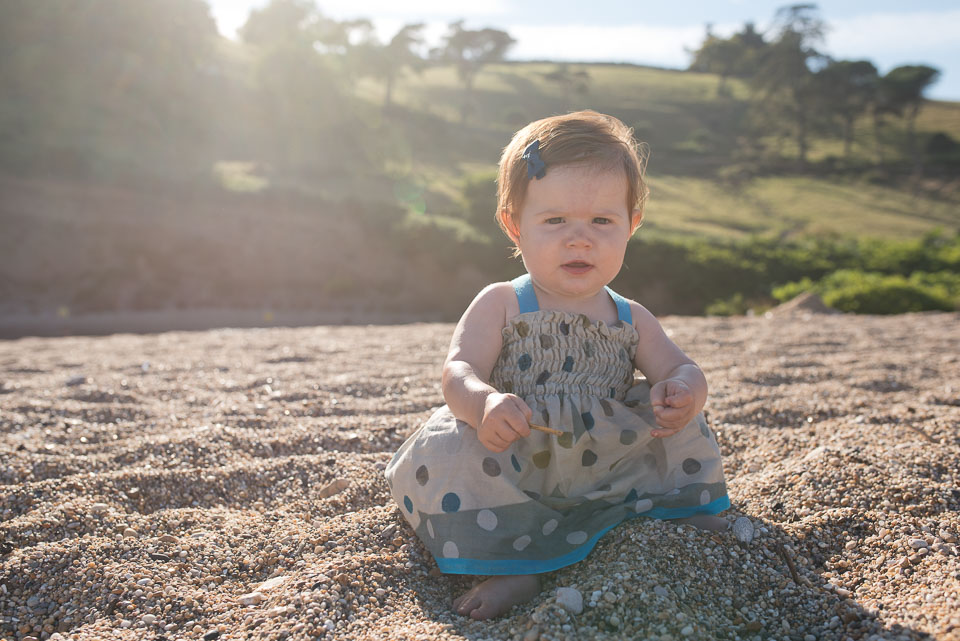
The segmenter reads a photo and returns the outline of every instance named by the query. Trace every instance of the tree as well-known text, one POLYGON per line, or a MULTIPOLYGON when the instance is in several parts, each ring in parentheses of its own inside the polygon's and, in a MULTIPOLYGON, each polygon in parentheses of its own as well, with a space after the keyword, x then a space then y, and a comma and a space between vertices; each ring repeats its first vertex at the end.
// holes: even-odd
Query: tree
POLYGON ((773 42, 764 50, 757 73, 753 80, 754 85, 761 93, 760 106, 770 116, 783 119, 791 124, 798 149, 798 159, 801 166, 806 166, 808 149, 809 122, 814 94, 812 66, 826 59, 814 46, 822 41, 826 26, 817 14, 816 4, 799 4, 782 8, 776 13, 775 28, 778 33, 773 42))
POLYGON ((103 177, 126 173, 159 173, 178 178, 199 176, 210 167, 209 122, 216 107, 217 59, 214 44, 217 33, 207 5, 201 0, 172 0, 165 2, 138 0, 49 0, 44 2, 0 1, 0 86, 4 87, 0 110, 0 163, 18 171, 42 171, 103 177))
POLYGON ((507 32, 491 28, 476 30, 465 29, 462 20, 449 24, 449 32, 444 38, 444 45, 432 53, 439 60, 453 63, 464 88, 464 99, 461 110, 461 122, 465 122, 470 105, 474 83, 477 75, 484 65, 502 60, 515 41, 507 32))
POLYGON ((421 22, 402 26, 385 46, 375 39, 369 39, 353 49, 349 55, 353 56, 364 73, 382 80, 384 84, 384 100, 383 107, 385 111, 391 109, 393 91, 396 81, 406 68, 420 71, 425 60, 415 51, 417 47, 423 44, 422 31, 425 25, 421 22))
POLYGON ((917 116, 924 102, 924 91, 938 80, 940 73, 937 69, 924 65, 903 65, 890 70, 880 81, 880 90, 883 111, 893 113, 904 118, 907 125, 907 144, 916 168, 920 169, 920 154, 916 142, 915 125, 917 116))
POLYGON ((815 91, 817 99, 828 117, 835 117, 841 119, 843 130, 844 156, 849 157, 851 151, 855 119, 869 110, 876 99, 879 80, 877 69, 869 60, 857 61, 831 61, 815 75, 815 91))
POLYGON ((264 9, 254 10, 240 32, 241 38, 254 50, 255 112, 249 130, 257 140, 258 145, 268 150, 268 157, 288 174, 311 174, 338 166, 347 166, 359 147, 352 133, 356 130, 349 125, 351 110, 339 66, 341 55, 320 53, 318 42, 330 48, 344 47, 350 33, 320 14, 311 0, 272 0, 264 9))
POLYGON ((567 107, 572 93, 580 95, 584 95, 589 91, 590 73, 584 69, 573 70, 567 63, 559 64, 552 71, 543 73, 544 79, 559 86, 561 92, 561 96, 564 106, 567 107))
POLYGON ((752 77, 756 72, 759 58, 767 44, 762 35, 757 32, 753 23, 747 22, 741 30, 726 40, 713 34, 712 25, 708 25, 704 41, 699 49, 693 52, 693 60, 689 68, 692 71, 714 73, 719 76, 718 95, 727 95, 726 81, 730 77, 752 77))

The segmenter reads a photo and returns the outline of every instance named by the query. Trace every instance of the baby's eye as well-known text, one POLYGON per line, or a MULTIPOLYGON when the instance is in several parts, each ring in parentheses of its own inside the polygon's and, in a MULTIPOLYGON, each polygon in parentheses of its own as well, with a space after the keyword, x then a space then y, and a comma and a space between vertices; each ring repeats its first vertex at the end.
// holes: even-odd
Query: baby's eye
POLYGON ((595 217, 593 220, 594 223, 602 225, 610 224, 612 222, 610 218, 604 217, 595 217))
POLYGON ((545 223, 552 225, 559 224, 563 223, 563 218, 561 217, 553 217, 546 219, 545 223))

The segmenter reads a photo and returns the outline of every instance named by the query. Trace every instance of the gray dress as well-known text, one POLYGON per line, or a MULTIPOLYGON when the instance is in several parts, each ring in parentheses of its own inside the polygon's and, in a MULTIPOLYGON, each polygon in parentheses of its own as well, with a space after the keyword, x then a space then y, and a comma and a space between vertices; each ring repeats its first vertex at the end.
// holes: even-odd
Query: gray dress
POLYGON ((649 401, 650 386, 641 379, 635 380, 632 359, 638 340, 625 300, 610 291, 620 311, 620 320, 612 327, 577 313, 538 310, 528 275, 514 280, 522 310, 502 331, 503 346, 489 383, 502 392, 516 394, 533 410, 533 422, 563 431, 560 437, 535 430, 500 453, 492 452, 479 442, 474 428, 456 419, 445 405, 402 445, 386 469, 386 478, 403 514, 445 573, 497 575, 544 573, 582 560, 605 532, 627 518, 642 516, 664 519, 717 513, 729 507, 717 440, 700 414, 677 434, 663 439, 649 436, 656 423, 649 401))

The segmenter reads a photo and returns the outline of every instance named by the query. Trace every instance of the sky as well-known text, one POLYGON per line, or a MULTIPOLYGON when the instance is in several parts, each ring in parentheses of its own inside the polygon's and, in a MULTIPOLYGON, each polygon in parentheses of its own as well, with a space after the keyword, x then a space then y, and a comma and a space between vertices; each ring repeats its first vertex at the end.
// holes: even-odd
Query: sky
MULTIPOLYGON (((517 41, 506 57, 517 60, 542 59, 561 61, 626 62, 672 68, 687 68, 691 58, 688 52, 701 44, 708 23, 717 35, 730 35, 750 20, 762 31, 769 27, 778 8, 794 2, 755 0, 590 0, 554 0, 548 3, 518 0, 489 0, 465 2, 461 0, 316 0, 321 13, 338 20, 370 18, 382 40, 386 41, 405 23, 424 22, 428 44, 438 45, 450 22, 463 19, 467 28, 491 27, 505 30, 517 41)), ((927 64, 941 70, 940 80, 927 91, 928 98, 960 101, 960 3, 955 0, 826 0, 816 4, 829 28, 822 50, 836 59, 870 59, 882 73, 902 64, 927 64)), ((207 0, 221 33, 233 38, 253 7, 263 6, 267 0, 207 0)))

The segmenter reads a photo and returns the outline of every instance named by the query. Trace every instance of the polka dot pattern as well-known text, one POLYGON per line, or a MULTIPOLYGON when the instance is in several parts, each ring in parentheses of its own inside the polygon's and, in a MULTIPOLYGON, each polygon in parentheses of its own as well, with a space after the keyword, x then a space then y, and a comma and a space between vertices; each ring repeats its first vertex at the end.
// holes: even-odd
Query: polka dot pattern
POLYGON ((575 545, 579 545, 587 541, 588 536, 586 532, 578 530, 570 533, 566 536, 566 540, 568 544, 575 545))
POLYGON ((688 458, 683 461, 682 466, 683 471, 687 474, 692 475, 698 473, 702 467, 700 462, 693 458, 688 458))
MULTIPOLYGON (((612 417, 614 414, 613 408, 609 401, 601 399, 599 403, 602 409, 604 416, 608 417, 612 417)), ((612 388, 611 391, 615 391, 612 388)))
POLYGON ((594 428, 595 424, 595 420, 591 412, 588 411, 581 414, 582 421, 586 430, 590 430, 594 428))
POLYGON ((662 498, 666 510, 706 505, 723 494, 713 478, 714 462, 705 448, 716 448, 716 440, 701 420, 683 439, 663 440, 648 437, 649 400, 645 390, 627 388, 634 383, 631 357, 637 341, 631 327, 591 323, 587 317, 551 312, 552 316, 523 315, 504 332, 504 349, 490 378, 495 388, 519 395, 534 411, 531 421, 559 429, 559 436, 536 433, 529 439, 521 439, 502 454, 478 448, 470 437, 476 432, 453 418, 437 421, 425 443, 435 436, 436 451, 422 457, 416 450, 397 487, 401 510, 437 558, 460 559, 453 567, 469 567, 478 547, 489 541, 505 558, 530 561, 541 558, 544 552, 565 555, 586 544, 613 520, 636 514, 649 516, 662 498), (448 434, 462 443, 454 458, 446 458, 448 434), (625 401, 636 410, 625 410, 625 401), (672 441, 683 441, 682 450, 672 441))
POLYGON ((483 509, 478 512, 477 517, 477 523, 480 528, 487 531, 492 531, 497 528, 498 519, 495 513, 488 509, 483 509))
POLYGON ((483 459, 482 466, 483 471, 487 476, 496 477, 501 474, 501 468, 499 462, 495 459, 491 457, 487 457, 483 459))
POLYGON ((551 458, 551 452, 548 450, 544 450, 534 454, 532 458, 535 466, 540 469, 545 469, 549 465, 551 458))
POLYGON ((454 513, 459 511, 461 503, 460 498, 456 493, 451 492, 444 495, 442 499, 441 506, 442 510, 447 513, 454 513))
POLYGON ((424 465, 422 465, 417 468, 415 475, 416 480, 420 486, 425 486, 429 479, 429 475, 427 467, 424 465))

